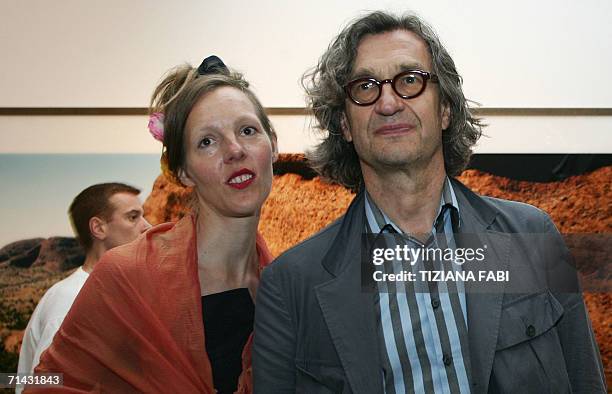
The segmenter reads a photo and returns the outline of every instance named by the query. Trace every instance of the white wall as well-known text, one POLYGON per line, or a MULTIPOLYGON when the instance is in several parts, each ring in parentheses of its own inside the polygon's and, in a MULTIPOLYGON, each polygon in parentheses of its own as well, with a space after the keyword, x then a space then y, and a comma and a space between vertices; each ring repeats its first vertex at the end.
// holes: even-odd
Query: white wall
MULTIPOLYGON (((304 70, 313 65, 342 25, 366 9, 404 10, 408 2, 363 0, 256 1, 238 0, 229 2, 186 0, 173 1, 115 0, 0 0, 0 107, 146 107, 153 88, 163 73, 170 67, 186 61, 196 65, 208 54, 216 53, 230 65, 246 73, 266 107, 300 107, 304 106, 303 93, 298 81, 304 70)), ((571 1, 567 0, 463 1, 441 0, 408 4, 432 24, 448 47, 463 77, 466 95, 489 108, 612 108, 612 23, 612 2, 605 0, 571 1)), ((137 116, 79 117, 30 117, 0 116, 0 152, 63 151, 98 149, 102 151, 157 151, 156 142, 141 137, 146 131, 146 119, 137 116), (122 142, 125 137, 137 136, 134 144, 122 142)), ((490 118, 488 133, 495 141, 483 141, 478 149, 482 152, 611 152, 612 116, 537 117, 529 116, 496 116, 490 118)), ((304 131, 307 121, 301 116, 273 118, 281 134, 281 150, 295 151, 311 144, 313 140, 304 131)))

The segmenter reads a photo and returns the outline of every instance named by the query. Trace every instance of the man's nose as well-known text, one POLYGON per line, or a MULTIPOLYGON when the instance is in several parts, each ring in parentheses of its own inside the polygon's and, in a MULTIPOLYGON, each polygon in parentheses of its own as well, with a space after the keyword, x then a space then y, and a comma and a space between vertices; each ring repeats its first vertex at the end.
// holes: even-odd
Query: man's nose
POLYGON ((379 98, 375 104, 375 110, 382 115, 389 116, 393 115, 403 109, 403 99, 397 95, 390 83, 386 83, 381 86, 381 94, 379 98))

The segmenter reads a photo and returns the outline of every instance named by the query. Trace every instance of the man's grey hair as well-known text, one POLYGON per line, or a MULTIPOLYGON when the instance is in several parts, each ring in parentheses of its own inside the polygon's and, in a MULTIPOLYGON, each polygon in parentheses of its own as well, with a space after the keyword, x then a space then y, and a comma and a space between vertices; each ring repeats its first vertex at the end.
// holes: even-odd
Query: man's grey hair
POLYGON ((482 134, 483 123, 471 113, 462 90, 462 79, 456 69, 454 62, 431 27, 412 12, 399 16, 381 11, 376 11, 356 19, 342 30, 324 53, 315 67, 304 74, 302 78, 302 84, 306 90, 309 109, 313 112, 317 122, 316 126, 325 136, 322 142, 306 154, 310 164, 324 179, 338 183, 354 191, 359 190, 364 182, 357 154, 352 143, 346 141, 342 133, 341 120, 345 111, 346 94, 344 88, 352 74, 358 46, 363 37, 370 34, 378 34, 398 30, 406 30, 414 33, 425 41, 432 59, 433 69, 429 70, 439 78, 440 103, 450 106, 450 123, 442 136, 445 167, 448 176, 457 176, 466 168, 472 153, 472 148, 482 134))

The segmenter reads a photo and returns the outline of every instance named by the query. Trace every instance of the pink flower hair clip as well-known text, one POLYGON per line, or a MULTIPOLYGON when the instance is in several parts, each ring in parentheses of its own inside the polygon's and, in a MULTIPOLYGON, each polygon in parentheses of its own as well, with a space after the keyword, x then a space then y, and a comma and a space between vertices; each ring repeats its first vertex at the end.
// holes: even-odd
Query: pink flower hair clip
POLYGON ((163 143, 164 137, 164 114, 160 112, 155 112, 150 115, 148 124, 148 128, 151 135, 157 140, 163 143))

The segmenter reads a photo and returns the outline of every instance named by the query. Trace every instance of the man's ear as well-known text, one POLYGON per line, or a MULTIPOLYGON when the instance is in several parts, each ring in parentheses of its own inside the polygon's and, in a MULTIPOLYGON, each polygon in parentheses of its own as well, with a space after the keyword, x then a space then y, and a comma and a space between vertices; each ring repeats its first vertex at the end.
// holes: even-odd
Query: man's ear
POLYGON ((441 119, 441 130, 445 130, 449 127, 451 118, 451 114, 450 105, 447 103, 442 103, 440 110, 441 110, 441 115, 440 113, 441 119))
POLYGON ((103 242, 107 236, 107 230, 106 221, 98 217, 94 217, 90 218, 89 223, 89 230, 92 237, 103 242))
POLYGON ((342 131, 344 137, 347 142, 352 142, 352 137, 349 123, 347 118, 346 113, 343 113, 341 117, 340 123, 342 131))
POLYGON ((195 184, 191 179, 185 170, 186 169, 181 168, 178 173, 179 177, 179 179, 184 186, 191 187, 195 186, 195 184))

